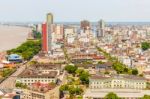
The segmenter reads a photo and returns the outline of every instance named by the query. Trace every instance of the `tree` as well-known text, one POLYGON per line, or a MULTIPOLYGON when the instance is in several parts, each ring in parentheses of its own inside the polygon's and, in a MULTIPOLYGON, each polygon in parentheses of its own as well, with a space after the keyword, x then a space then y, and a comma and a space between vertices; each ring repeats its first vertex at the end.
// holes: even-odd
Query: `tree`
POLYGON ((38 41, 27 41, 18 47, 14 49, 7 51, 7 54, 18 54, 22 56, 24 58, 22 59, 29 60, 30 59, 35 55, 41 50, 41 40, 36 40, 38 41))
POLYGON ((150 48, 150 43, 146 42, 142 42, 141 45, 142 46, 142 50, 144 50, 144 51, 150 48))
POLYGON ((89 84, 89 73, 85 71, 83 72, 79 75, 79 79, 81 80, 82 84, 89 84))
POLYGON ((124 68, 124 72, 127 73, 129 72, 129 69, 128 68, 124 68))
POLYGON ((109 74, 111 73, 107 71, 106 70, 104 74, 109 74))
POLYGON ((67 91, 69 89, 68 85, 64 84, 66 85, 62 85, 59 90, 62 91, 67 91))
POLYGON ((26 89, 27 87, 27 85, 19 82, 17 82, 15 86, 17 87, 26 89))
POLYGON ((143 95, 145 96, 141 99, 150 99, 150 95, 143 95))
POLYGON ((117 72, 119 74, 124 72, 124 70, 125 66, 121 63, 119 62, 115 62, 114 64, 113 62, 113 67, 117 72))
POLYGON ((132 69, 132 75, 137 75, 138 74, 138 70, 136 69, 132 69))
POLYGON ((104 64, 104 62, 100 61, 99 60, 98 64, 104 64))
POLYGON ((67 65, 65 68, 66 71, 71 74, 75 74, 75 72, 77 69, 77 67, 72 65, 67 65))
POLYGON ((111 92, 107 94, 104 99, 119 99, 119 98, 115 93, 111 92))
POLYGON ((76 75, 81 75, 84 70, 82 69, 78 69, 75 71, 76 75))

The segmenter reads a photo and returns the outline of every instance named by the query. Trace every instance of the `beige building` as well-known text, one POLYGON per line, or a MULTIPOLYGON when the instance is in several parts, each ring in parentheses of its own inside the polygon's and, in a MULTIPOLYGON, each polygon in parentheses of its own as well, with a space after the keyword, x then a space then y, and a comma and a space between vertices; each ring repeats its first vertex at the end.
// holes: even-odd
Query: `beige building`
POLYGON ((91 89, 95 89, 108 88, 118 88, 122 89, 120 88, 129 89, 145 89, 146 87, 146 80, 142 77, 132 76, 126 75, 120 76, 122 75, 112 76, 100 76, 95 75, 90 78, 89 86, 91 89))
POLYGON ((133 76, 125 75, 106 76, 94 75, 95 76, 91 76, 89 84, 89 89, 87 89, 83 96, 83 99, 104 99, 104 98, 108 93, 113 92, 117 94, 121 99, 137 99, 141 98, 145 95, 150 95, 150 90, 145 90, 146 86, 146 80, 142 77, 133 76))
POLYGON ((53 82, 54 83, 58 82, 57 81, 57 79, 60 74, 61 69, 61 65, 59 64, 43 64, 37 63, 39 64, 35 64, 31 66, 29 66, 31 67, 27 69, 23 72, 17 77, 16 82, 18 82, 22 83, 26 85, 32 85, 33 83, 40 82, 45 84, 53 82))
POLYGON ((150 95, 150 90, 144 90, 130 89, 87 89, 83 96, 83 99, 104 99, 104 98, 108 93, 113 92, 116 94, 117 94, 117 96, 121 99, 140 99, 145 95, 150 95))
POLYGON ((57 81, 57 77, 55 76, 57 76, 57 72, 56 71, 52 71, 46 74, 38 73, 36 73, 30 70, 26 70, 25 72, 20 75, 19 76, 16 81, 18 83, 22 83, 26 85, 32 85, 33 83, 40 82, 45 84, 53 82, 54 83, 58 82, 57 81))
POLYGON ((25 89, 23 90, 23 94, 21 94, 21 99, 59 99, 59 87, 55 87, 54 89, 46 91, 47 92, 37 91, 25 89))

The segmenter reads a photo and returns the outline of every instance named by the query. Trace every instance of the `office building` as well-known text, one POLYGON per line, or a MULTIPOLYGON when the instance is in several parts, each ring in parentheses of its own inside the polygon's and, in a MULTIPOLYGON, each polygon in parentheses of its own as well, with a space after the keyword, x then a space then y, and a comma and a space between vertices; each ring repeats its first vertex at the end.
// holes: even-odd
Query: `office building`
POLYGON ((105 28, 105 22, 102 20, 101 19, 98 23, 98 26, 97 37, 103 37, 104 36, 105 28))
POLYGON ((86 20, 82 20, 84 21, 81 21, 80 26, 80 28, 84 31, 89 29, 90 27, 90 22, 86 20))
POLYGON ((53 23, 53 17, 52 13, 48 13, 47 16, 47 18, 46 23, 42 24, 42 50, 45 52, 50 53, 51 49, 52 41, 52 27, 51 27, 53 23))
POLYGON ((48 42, 48 54, 51 50, 52 40, 52 33, 51 26, 53 23, 53 17, 52 13, 48 13, 47 16, 47 36, 48 40, 47 38, 48 42))

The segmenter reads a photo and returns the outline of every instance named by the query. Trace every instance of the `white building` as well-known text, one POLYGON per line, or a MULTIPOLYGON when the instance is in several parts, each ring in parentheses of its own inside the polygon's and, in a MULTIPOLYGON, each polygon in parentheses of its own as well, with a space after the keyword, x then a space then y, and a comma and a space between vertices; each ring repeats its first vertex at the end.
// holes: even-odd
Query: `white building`
POLYGON ((120 75, 116 76, 111 76, 113 77, 107 76, 100 76, 94 75, 96 76, 92 76, 90 79, 89 86, 91 89, 95 89, 108 88, 118 88, 133 89, 145 89, 146 87, 146 79, 142 78, 144 77, 131 76, 127 75, 121 76, 120 75))

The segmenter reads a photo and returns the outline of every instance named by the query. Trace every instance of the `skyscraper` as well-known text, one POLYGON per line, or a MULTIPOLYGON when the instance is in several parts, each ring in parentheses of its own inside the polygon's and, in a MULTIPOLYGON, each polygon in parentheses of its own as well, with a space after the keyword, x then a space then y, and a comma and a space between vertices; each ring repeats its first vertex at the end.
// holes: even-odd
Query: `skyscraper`
POLYGON ((49 53, 52 49, 51 47, 52 45, 52 33, 51 26, 53 23, 53 17, 52 13, 48 13, 47 16, 47 30, 48 44, 48 51, 49 53))
POLYGON ((52 44, 51 45, 52 41, 52 31, 51 27, 53 23, 53 17, 52 13, 48 13, 47 16, 47 18, 46 23, 42 24, 42 50, 45 52, 49 52, 47 53, 51 52, 51 48, 52 44))
POLYGON ((84 31, 90 28, 90 22, 86 20, 82 20, 84 21, 81 21, 80 26, 80 28, 84 30, 84 31))
POLYGON ((47 49, 48 44, 47 33, 47 25, 48 24, 44 23, 42 25, 42 51, 47 52, 48 52, 48 47, 47 49))
POLYGON ((47 16, 47 23, 49 24, 53 24, 53 14, 52 13, 48 13, 47 16))
POLYGON ((104 20, 100 20, 99 23, 99 27, 100 29, 104 29, 105 28, 105 24, 104 20))
POLYGON ((98 23, 98 28, 97 35, 98 39, 99 37, 103 37, 104 36, 105 28, 105 24, 104 20, 100 20, 98 23))

